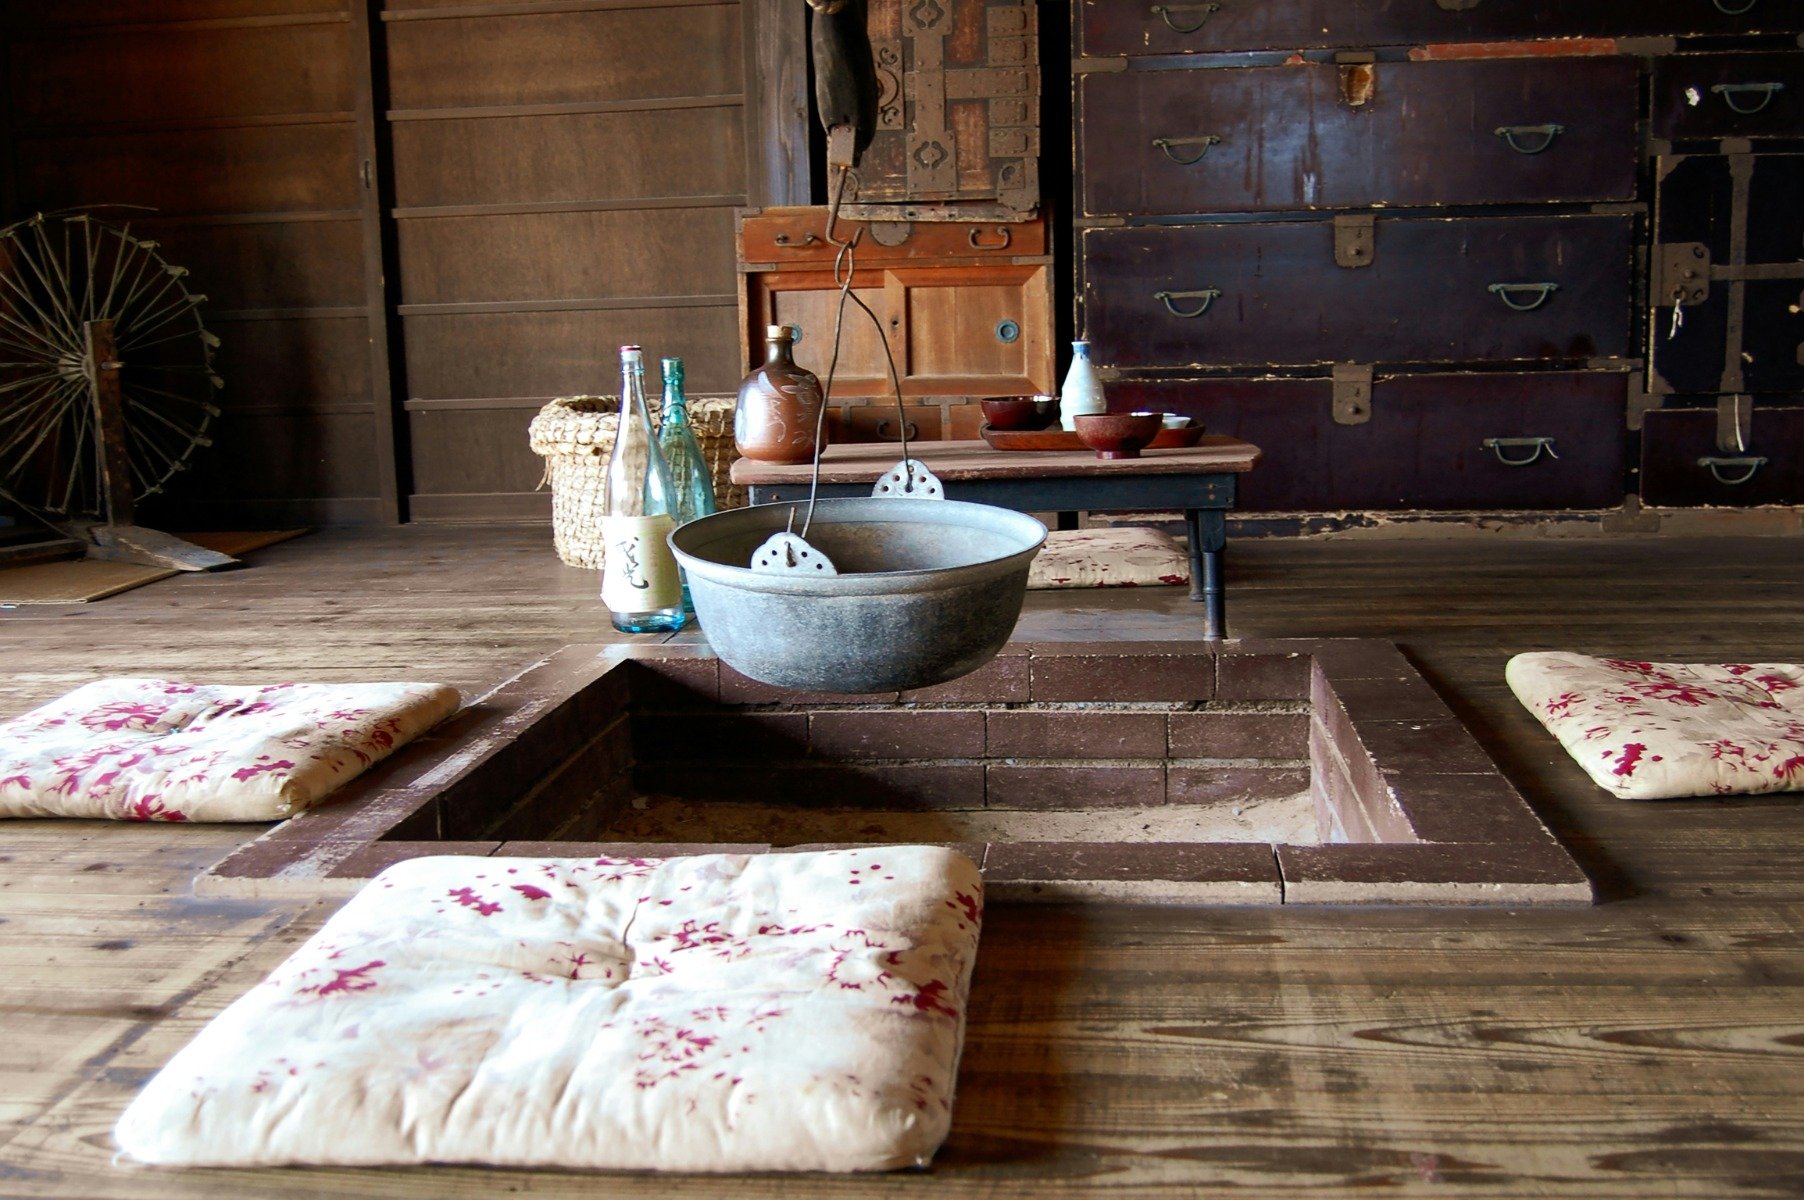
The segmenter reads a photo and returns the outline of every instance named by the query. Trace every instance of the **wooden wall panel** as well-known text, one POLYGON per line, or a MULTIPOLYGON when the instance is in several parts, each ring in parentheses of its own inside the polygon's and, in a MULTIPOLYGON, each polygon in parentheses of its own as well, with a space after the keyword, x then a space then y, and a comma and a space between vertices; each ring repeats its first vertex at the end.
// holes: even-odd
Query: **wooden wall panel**
MULTIPOLYGON (((645 347, 648 360, 667 354, 684 357, 691 379, 738 375, 737 311, 727 307, 542 312, 504 312, 407 318, 405 347, 410 410, 423 401, 450 399, 514 400, 534 410, 547 399, 561 395, 618 392, 618 346, 635 341, 645 347)), ((721 390, 707 384, 691 383, 694 392, 721 390)))
POLYGON ((355 217, 342 215, 320 220, 245 220, 229 222, 134 218, 128 222, 135 233, 157 240, 167 260, 188 267, 210 296, 216 309, 243 310, 356 307, 364 304, 362 282, 344 269, 347 262, 355 262, 361 254, 361 230, 355 217))
POLYGON ((53 208, 112 203, 148 206, 169 214, 350 210, 358 201, 358 159, 355 135, 348 122, 268 127, 191 129, 89 136, 37 136, 21 133, 18 155, 21 188, 37 207, 53 208))
POLYGON ((541 476, 544 464, 529 448, 524 430, 533 412, 518 409, 479 411, 437 410, 417 411, 410 414, 410 435, 420 464, 415 476, 415 487, 421 494, 506 494, 532 490, 541 476))
POLYGON ((395 120, 392 135, 398 205, 404 208, 460 205, 637 200, 674 196, 736 195, 744 191, 744 137, 741 105, 708 100, 707 106, 615 112, 428 120, 395 120))
MULTIPOLYGON (((668 3, 658 5, 556 12, 549 4, 514 15, 449 16, 433 13, 429 19, 403 19, 417 14, 390 9, 384 14, 388 25, 390 102, 397 109, 559 104, 738 93, 741 85, 740 9, 737 3, 668 3)), ((668 153, 694 153, 695 148, 671 146, 668 153)), ((502 7, 488 4, 485 14, 502 7)))
POLYGON ((201 315, 221 341, 216 364, 225 381, 210 447, 197 451, 191 469, 143 509, 143 520, 223 526, 331 519, 394 519, 396 509, 384 322, 370 319, 381 303, 380 234, 375 225, 369 22, 364 0, 165 0, 154 5, 116 0, 70 0, 52 5, 13 0, 4 9, 18 209, 25 211, 102 204, 127 205, 109 216, 160 242, 167 260, 190 270, 190 289, 209 296, 201 315))
POLYGON ((18 122, 41 126, 130 123, 151 114, 161 123, 255 116, 264 119, 331 112, 348 119, 355 95, 347 21, 312 24, 165 30, 137 28, 92 32, 39 45, 14 63, 18 122), (273 63, 305 64, 298 69, 271 70, 273 63))
MULTIPOLYGON (((695 255, 694 248, 732 244, 732 209, 714 208, 570 212, 494 215, 402 221, 399 228, 403 313, 412 314, 418 305, 473 302, 605 299, 712 295, 719 304, 732 307, 736 280, 732 262, 714 254, 695 255)), ((705 386, 724 387, 727 381, 713 379, 705 386)))
POLYGON ((228 385, 226 408, 279 408, 296 411, 357 407, 367 413, 372 411, 370 397, 373 387, 367 344, 370 328, 366 317, 361 315, 349 317, 282 317, 271 319, 229 319, 214 322, 222 342, 215 363, 228 385))

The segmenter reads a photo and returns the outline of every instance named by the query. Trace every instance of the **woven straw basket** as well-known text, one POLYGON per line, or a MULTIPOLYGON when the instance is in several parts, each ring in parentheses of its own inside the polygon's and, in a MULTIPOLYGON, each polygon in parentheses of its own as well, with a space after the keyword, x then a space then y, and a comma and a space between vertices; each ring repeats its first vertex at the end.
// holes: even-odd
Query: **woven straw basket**
MULTIPOLYGON (((606 513, 605 474, 619 425, 617 396, 578 396, 555 399, 540 410, 529 426, 530 449, 545 459, 543 486, 548 483, 552 491, 554 545, 561 560, 569 565, 600 570, 606 563, 600 518, 606 513)), ((737 457, 733 429, 735 399, 731 397, 693 397, 687 401, 691 422, 711 474, 717 504, 721 509, 744 505, 745 491, 731 484, 730 466, 737 457)))

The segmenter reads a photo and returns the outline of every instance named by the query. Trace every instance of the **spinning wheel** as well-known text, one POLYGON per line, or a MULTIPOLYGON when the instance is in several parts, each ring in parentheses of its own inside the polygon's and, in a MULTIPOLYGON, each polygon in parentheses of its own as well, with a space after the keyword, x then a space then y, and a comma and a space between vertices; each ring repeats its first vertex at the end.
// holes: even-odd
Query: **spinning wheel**
POLYGON ((189 461, 196 448, 211 445, 205 433, 219 410, 212 401, 222 383, 212 361, 219 340, 204 328, 197 308, 207 298, 187 290, 187 269, 166 263, 153 242, 80 212, 61 215, 39 214, 0 230, 0 488, 17 502, 78 532, 117 557, 149 558, 196 570, 232 561, 132 524, 136 500, 158 493, 189 461))

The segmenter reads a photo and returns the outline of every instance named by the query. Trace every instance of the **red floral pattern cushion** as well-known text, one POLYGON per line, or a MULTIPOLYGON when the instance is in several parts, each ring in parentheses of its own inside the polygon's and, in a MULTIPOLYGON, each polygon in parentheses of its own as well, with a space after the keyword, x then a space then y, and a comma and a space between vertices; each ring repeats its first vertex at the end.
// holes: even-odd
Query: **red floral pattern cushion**
POLYGON ((1146 527, 1122 527, 1051 532, 1031 565, 1028 586, 1035 589, 1183 585, 1189 582, 1188 552, 1185 544, 1160 530, 1146 527))
POLYGON ((1515 656, 1505 670, 1512 691, 1598 784, 1619 797, 1639 799, 1804 790, 1804 664, 1679 664, 1596 658, 1570 653, 1532 653, 1515 656))
POLYGON ((464 1163, 685 1171, 874 1170, 927 1163, 947 1132, 982 912, 981 877, 968 859, 942 847, 888 846, 876 849, 657 859, 420 858, 393 866, 374 879, 290 959, 208 1025, 133 1101, 114 1129, 119 1147, 143 1163, 191 1165, 464 1163))
POLYGON ((457 709, 459 694, 445 685, 408 683, 344 684, 278 684, 259 687, 219 687, 146 679, 107 679, 88 684, 54 702, 0 724, 0 817, 70 816, 145 821, 268 821, 282 819, 311 806, 457 709))

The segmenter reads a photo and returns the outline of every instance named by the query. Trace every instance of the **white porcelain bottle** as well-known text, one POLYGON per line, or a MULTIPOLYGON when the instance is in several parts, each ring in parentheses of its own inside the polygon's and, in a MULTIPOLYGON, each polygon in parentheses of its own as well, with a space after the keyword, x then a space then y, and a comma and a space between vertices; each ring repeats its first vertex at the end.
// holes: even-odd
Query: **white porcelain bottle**
POLYGON ((1072 343, 1073 359, 1060 391, 1060 420, 1062 428, 1067 431, 1075 431, 1074 418, 1079 415, 1102 413, 1107 409, 1102 381, 1089 357, 1089 342, 1076 340, 1072 343))

